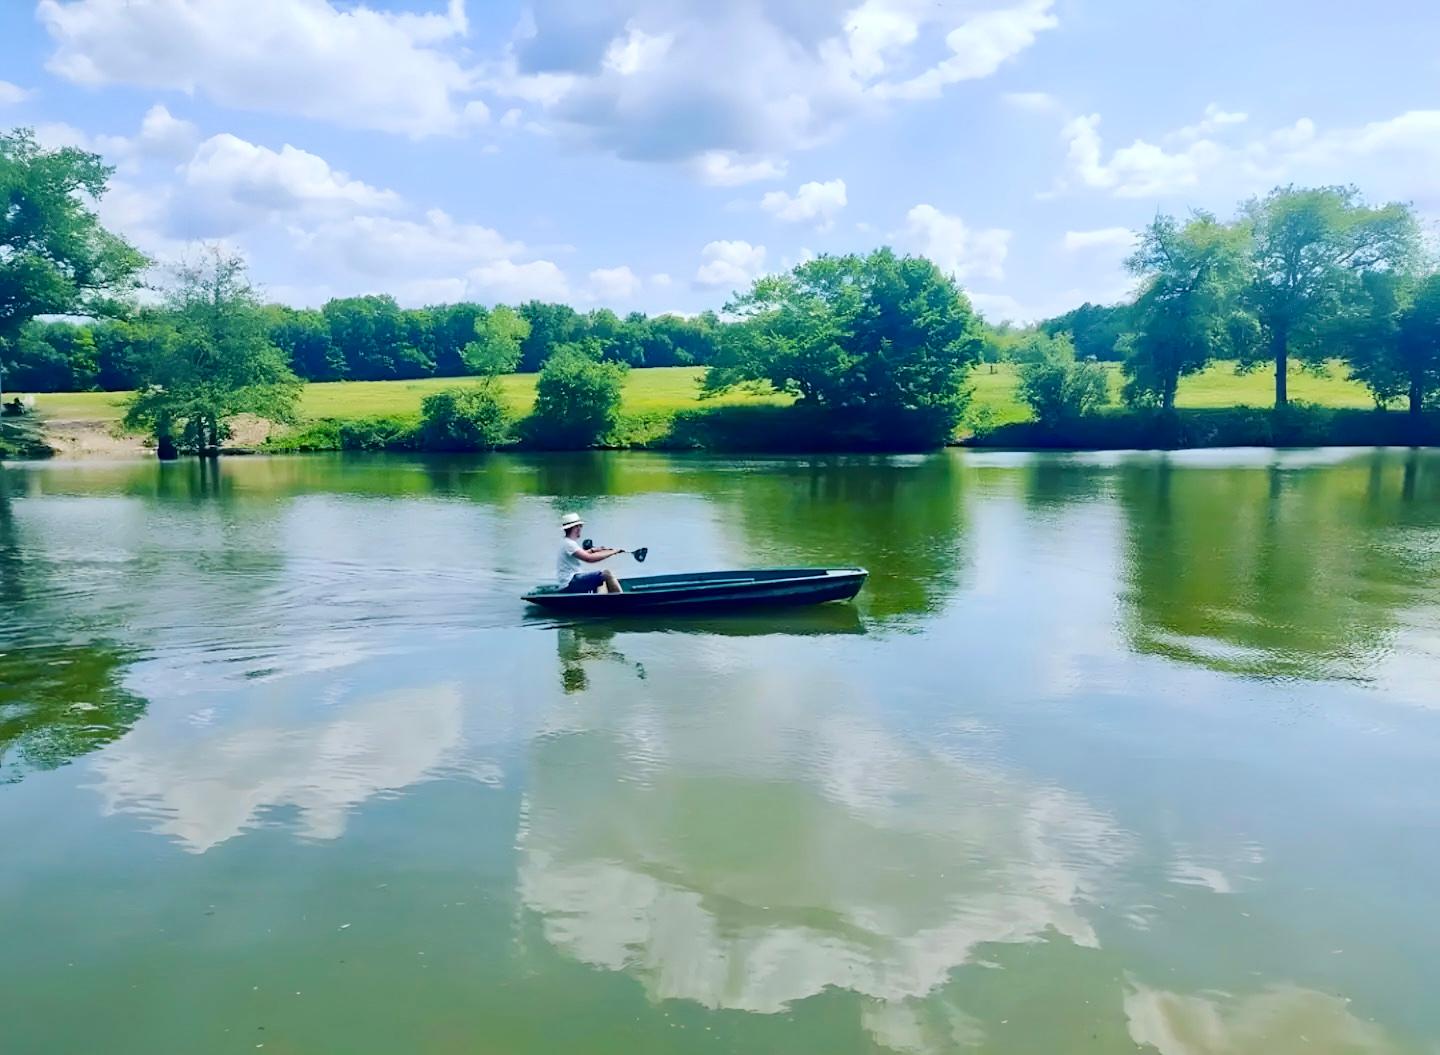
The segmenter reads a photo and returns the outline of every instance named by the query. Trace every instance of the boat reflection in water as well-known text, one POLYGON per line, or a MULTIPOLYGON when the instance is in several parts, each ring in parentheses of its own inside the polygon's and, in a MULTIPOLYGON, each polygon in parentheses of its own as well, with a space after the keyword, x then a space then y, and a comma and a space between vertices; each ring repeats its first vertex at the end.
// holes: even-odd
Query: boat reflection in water
POLYGON ((686 635, 732 637, 863 635, 867 629, 857 609, 847 604, 828 604, 813 607, 780 609, 761 614, 677 614, 660 617, 637 616, 620 619, 590 619, 567 623, 552 617, 530 617, 525 625, 555 628, 562 688, 569 694, 589 688, 586 664, 611 663, 630 668, 641 681, 647 676, 643 663, 630 658, 614 644, 616 637, 638 635, 686 635))

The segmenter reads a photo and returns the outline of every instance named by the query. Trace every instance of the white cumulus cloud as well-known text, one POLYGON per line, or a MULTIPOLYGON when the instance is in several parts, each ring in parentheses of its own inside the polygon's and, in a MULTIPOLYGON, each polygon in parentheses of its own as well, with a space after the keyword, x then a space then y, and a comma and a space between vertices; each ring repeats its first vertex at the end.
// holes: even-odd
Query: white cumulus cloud
POLYGON ((193 123, 174 117, 164 105, 156 105, 151 107, 143 117, 139 132, 134 141, 134 149, 143 156, 171 162, 181 161, 191 156, 199 140, 198 130, 193 123))
MULTIPOLYGON (((147 112, 134 136, 91 136, 64 123, 41 126, 36 133, 46 146, 75 145, 121 159, 120 172, 97 207, 103 221, 163 263, 182 257, 195 239, 219 240, 255 261, 255 278, 276 295, 301 304, 361 293, 390 293, 403 304, 415 305, 470 298, 493 302, 539 298, 569 300, 575 294, 562 267, 488 225, 459 220, 440 209, 421 210, 395 191, 349 176, 318 155, 287 144, 276 149, 225 132, 201 140, 195 126, 158 105, 147 112)), ((628 268, 600 269, 598 282, 619 290, 628 268)))
POLYGON ((642 288, 643 282, 630 267, 624 265, 611 268, 599 268, 591 271, 588 276, 591 295, 596 299, 602 301, 628 301, 637 295, 642 288))
POLYGON ((492 90, 541 107, 541 120, 599 149, 633 160, 691 163, 712 182, 742 183, 749 165, 752 179, 777 176, 775 159, 828 138, 863 113, 886 102, 935 97, 956 82, 989 76, 1056 24, 1052 0, 966 0, 938 5, 931 0, 753 0, 740 4, 698 0, 609 0, 599 4, 570 0, 534 0, 507 51, 487 69, 484 83, 492 90))
POLYGON ((342 269, 377 278, 463 273, 466 269, 524 254, 524 246, 483 225, 457 222, 442 210, 433 209, 418 218, 358 213, 316 223, 292 222, 288 228, 297 245, 328 268, 342 269))
POLYGON ((13 105, 24 101, 30 97, 31 92, 11 82, 0 80, 0 105, 13 105))
POLYGON ((1172 133, 1169 138, 1181 141, 1189 141, 1209 136, 1229 126, 1245 123, 1248 119, 1248 114, 1242 112, 1226 111, 1217 104, 1213 103, 1207 105, 1202 119, 1194 124, 1183 127, 1172 133))
POLYGON ((735 186, 755 182, 777 179, 783 176, 788 168, 785 162, 766 158, 745 159, 726 151, 707 151, 694 160, 693 167, 702 182, 717 186, 735 186))
POLYGON ((1374 193, 1417 200, 1420 204, 1440 205, 1435 182, 1427 175, 1440 165, 1440 110, 1414 110, 1356 127, 1323 128, 1307 117, 1271 131, 1251 130, 1246 114, 1222 110, 1212 104, 1199 122, 1162 135, 1155 141, 1140 139, 1107 153, 1100 132, 1100 114, 1081 115, 1066 123, 1061 133, 1068 152, 1061 188, 1078 185, 1124 198, 1162 197, 1207 190, 1233 195, 1251 193, 1282 181, 1359 182, 1374 193))
POLYGON ((702 262, 696 273, 695 280, 701 287, 737 289, 746 286, 763 272, 767 250, 763 245, 756 246, 742 240, 720 240, 708 243, 701 252, 702 262))
POLYGON ((823 230, 832 225, 836 216, 847 204, 846 182, 839 178, 823 182, 808 182, 801 185, 793 196, 785 191, 768 192, 761 200, 761 207, 779 220, 794 223, 814 223, 823 230))
POLYGON ((876 86, 876 93, 883 98, 918 99, 938 97, 946 86, 962 81, 989 77, 1004 63, 1030 47, 1040 33, 1056 27, 1059 21, 1053 14, 1053 0, 1029 0, 1010 7, 983 11, 967 18, 945 36, 950 55, 922 73, 901 81, 882 83, 876 86))
POLYGON ((568 301, 571 297, 571 291, 566 275, 558 265, 548 260, 518 262, 506 259, 484 264, 470 270, 466 276, 467 297, 486 302, 516 303, 532 299, 551 301, 568 301))
POLYGON ((181 182, 184 193, 181 223, 184 233, 202 238, 228 234, 266 220, 295 216, 350 215, 360 210, 390 210, 402 203, 396 192, 375 188, 332 168, 323 158, 286 144, 277 152, 227 133, 207 138, 181 170, 181 182))
POLYGON ((63 78, 90 87, 118 84, 195 93, 226 106, 302 116, 344 125, 420 136, 459 131, 465 122, 463 101, 476 79, 448 47, 467 31, 463 0, 451 0, 444 13, 400 14, 318 0, 41 0, 35 14, 56 44, 46 68, 63 78))
POLYGON ((907 224, 900 236, 905 247, 930 259, 945 272, 963 280, 974 277, 996 279, 1003 278, 1011 231, 998 228, 972 230, 960 217, 947 214, 928 204, 918 204, 907 213, 907 224))

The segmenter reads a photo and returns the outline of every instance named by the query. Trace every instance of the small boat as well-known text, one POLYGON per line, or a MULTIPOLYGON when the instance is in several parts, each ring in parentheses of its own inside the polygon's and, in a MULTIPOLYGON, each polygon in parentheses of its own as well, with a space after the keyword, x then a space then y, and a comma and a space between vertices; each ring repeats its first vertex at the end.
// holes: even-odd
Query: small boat
POLYGON ((574 615, 611 615, 654 612, 658 610, 706 610, 809 605, 853 599, 865 582, 868 572, 861 568, 788 568, 705 572, 621 578, 622 594, 566 593, 558 587, 540 587, 523 597, 527 602, 553 611, 574 615))

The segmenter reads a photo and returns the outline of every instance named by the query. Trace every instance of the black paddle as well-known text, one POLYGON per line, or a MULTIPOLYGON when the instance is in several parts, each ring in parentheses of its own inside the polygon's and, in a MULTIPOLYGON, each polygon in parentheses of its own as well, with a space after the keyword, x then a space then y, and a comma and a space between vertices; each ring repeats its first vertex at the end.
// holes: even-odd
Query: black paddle
MULTIPOLYGON (((648 547, 641 547, 631 551, 620 550, 623 552, 629 552, 638 563, 644 563, 648 555, 648 547)), ((587 550, 591 550, 596 548, 592 539, 586 539, 582 541, 582 546, 587 550)))

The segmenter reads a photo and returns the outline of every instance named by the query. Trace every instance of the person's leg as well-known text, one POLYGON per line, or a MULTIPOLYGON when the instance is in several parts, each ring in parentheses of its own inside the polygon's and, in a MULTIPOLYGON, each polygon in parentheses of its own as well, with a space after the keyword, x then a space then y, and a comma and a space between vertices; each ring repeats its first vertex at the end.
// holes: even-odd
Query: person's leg
POLYGON ((577 573, 564 588, 562 592, 571 593, 594 593, 604 584, 604 576, 600 571, 577 573))
POLYGON ((606 569, 602 572, 604 579, 604 592, 618 594, 623 593, 620 583, 613 571, 606 569))

